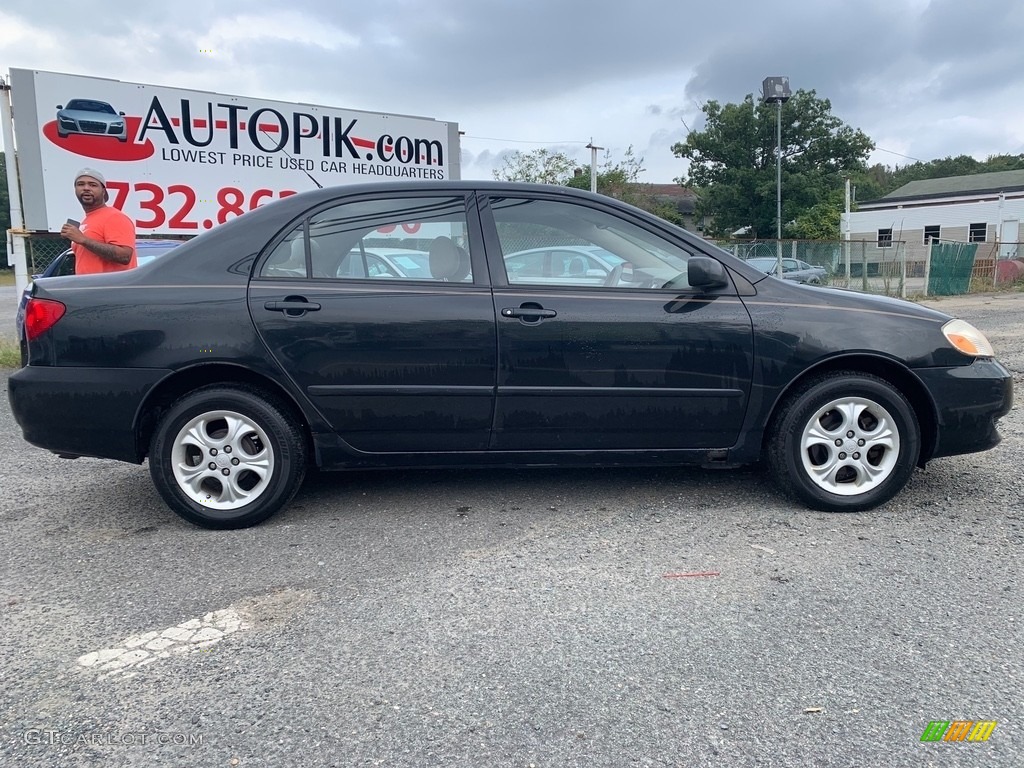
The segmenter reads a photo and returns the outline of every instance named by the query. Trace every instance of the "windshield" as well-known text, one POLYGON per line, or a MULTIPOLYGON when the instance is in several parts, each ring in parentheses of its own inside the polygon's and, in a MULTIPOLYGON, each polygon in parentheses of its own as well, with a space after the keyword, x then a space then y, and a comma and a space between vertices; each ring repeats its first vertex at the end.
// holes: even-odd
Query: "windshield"
POLYGON ((109 114, 116 114, 115 110, 109 104, 99 101, 79 99, 74 99, 68 102, 66 109, 71 110, 87 111, 92 112, 99 112, 109 114))

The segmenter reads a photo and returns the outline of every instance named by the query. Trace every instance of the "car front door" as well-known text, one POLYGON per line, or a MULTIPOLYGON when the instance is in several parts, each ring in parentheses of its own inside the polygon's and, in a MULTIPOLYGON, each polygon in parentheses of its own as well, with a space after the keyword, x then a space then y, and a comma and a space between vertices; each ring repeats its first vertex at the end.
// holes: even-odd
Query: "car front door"
POLYGON ((545 451, 726 448, 736 443, 750 393, 753 351, 751 318, 733 286, 710 293, 687 285, 686 264, 693 252, 621 213, 592 204, 546 199, 540 194, 527 197, 492 197, 481 207, 497 315, 498 375, 492 450, 545 451), (606 278, 535 275, 505 268, 504 255, 518 253, 527 245, 600 247, 621 261, 606 278))
POLYGON ((481 274, 487 273, 480 247, 479 219, 463 194, 442 196, 435 193, 394 199, 354 199, 320 207, 267 248, 249 288, 249 309, 261 336, 280 365, 348 445, 359 451, 376 453, 486 450, 492 421, 496 358, 495 320, 490 292, 481 274), (412 279, 372 269, 351 269, 352 254, 363 254, 362 264, 373 247, 406 248, 417 255, 430 251, 430 278, 412 279))

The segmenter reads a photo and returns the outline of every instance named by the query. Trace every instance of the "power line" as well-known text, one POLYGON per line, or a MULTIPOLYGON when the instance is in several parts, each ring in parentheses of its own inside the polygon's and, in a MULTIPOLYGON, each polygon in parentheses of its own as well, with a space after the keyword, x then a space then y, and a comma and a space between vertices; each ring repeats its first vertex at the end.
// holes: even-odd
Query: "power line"
POLYGON ((463 133, 464 138, 489 141, 496 141, 510 143, 537 144, 548 145, 573 144, 577 144, 585 147, 589 142, 581 141, 536 141, 518 140, 502 138, 474 136, 463 133))
POLYGON ((885 152, 909 159, 918 162, 926 162, 917 158, 913 157, 900 153, 876 146, 874 150, 885 152))

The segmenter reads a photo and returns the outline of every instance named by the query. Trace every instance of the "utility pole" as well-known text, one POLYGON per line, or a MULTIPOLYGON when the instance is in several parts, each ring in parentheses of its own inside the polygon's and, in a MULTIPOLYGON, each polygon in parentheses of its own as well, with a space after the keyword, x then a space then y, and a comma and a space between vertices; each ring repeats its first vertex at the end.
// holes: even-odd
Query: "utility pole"
POLYGON ((3 233, 9 239, 8 263, 14 267, 16 292, 19 296, 27 286, 29 281, 26 248, 27 235, 24 218, 17 172, 18 165, 14 142, 14 131, 11 98, 11 85, 0 77, 0 129, 2 133, 5 152, 6 170, 10 210, 11 229, 9 233, 3 233))
POLYGON ((851 273, 850 256, 851 224, 851 181, 850 177, 846 177, 845 182, 845 217, 844 236, 845 244, 844 248, 845 262, 845 280, 844 287, 850 288, 851 273))
POLYGON ((594 146, 592 136, 590 142, 586 147, 591 150, 591 192, 597 193, 597 151, 605 149, 602 147, 594 146))

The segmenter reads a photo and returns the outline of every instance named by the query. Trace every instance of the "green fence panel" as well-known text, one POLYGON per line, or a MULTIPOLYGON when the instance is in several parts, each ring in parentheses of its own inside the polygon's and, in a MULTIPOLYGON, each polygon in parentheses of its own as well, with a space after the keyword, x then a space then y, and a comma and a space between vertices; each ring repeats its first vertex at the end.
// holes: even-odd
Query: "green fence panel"
POLYGON ((977 243, 944 243, 931 245, 931 257, 927 289, 928 295, 958 295, 968 293, 978 245, 977 243))

